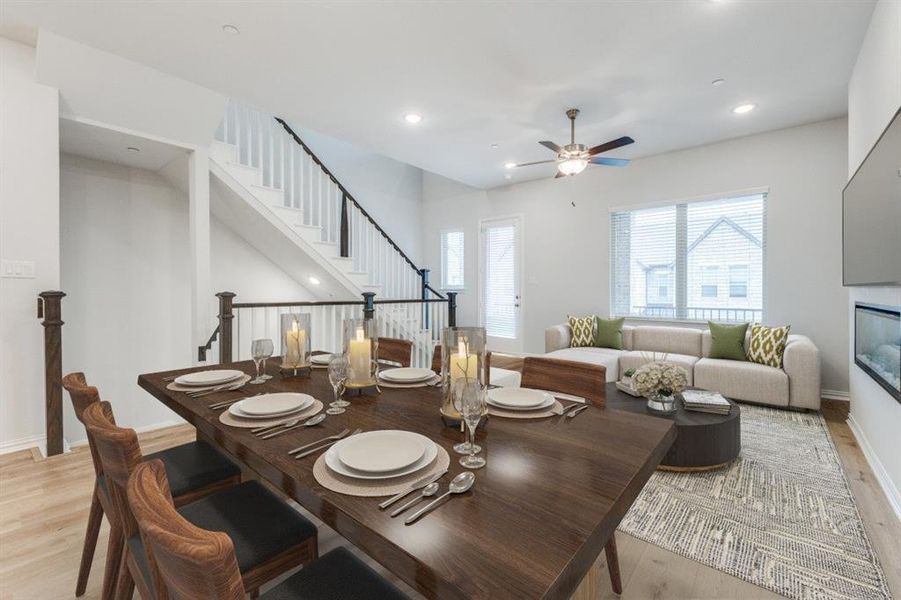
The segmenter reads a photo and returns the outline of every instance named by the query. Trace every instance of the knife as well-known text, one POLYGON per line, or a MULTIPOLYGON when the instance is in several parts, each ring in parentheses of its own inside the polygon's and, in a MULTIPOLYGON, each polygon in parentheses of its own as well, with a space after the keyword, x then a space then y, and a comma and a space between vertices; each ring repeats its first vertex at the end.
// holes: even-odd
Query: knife
POLYGON ((384 509, 388 507, 416 490, 420 489, 444 476, 449 471, 445 469, 433 475, 427 476, 415 482, 408 488, 378 505, 380 509, 384 509))

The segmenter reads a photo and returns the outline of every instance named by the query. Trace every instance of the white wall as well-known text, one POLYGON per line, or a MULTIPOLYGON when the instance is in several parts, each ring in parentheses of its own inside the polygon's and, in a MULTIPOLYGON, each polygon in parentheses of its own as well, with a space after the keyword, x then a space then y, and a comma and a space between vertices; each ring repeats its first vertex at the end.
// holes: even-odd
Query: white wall
MULTIPOLYGON (((102 397, 114 403, 118 422, 137 428, 150 428, 179 419, 135 384, 139 373, 187 366, 195 361, 196 349, 191 345, 190 280, 188 210, 187 198, 156 173, 63 154, 61 165, 62 287, 68 295, 64 300, 64 372, 84 371, 90 383, 99 387, 102 397)), ((235 291, 242 300, 311 299, 309 292, 215 219, 211 224, 212 278, 214 289, 235 291)), ((70 443, 85 437, 65 397, 65 435, 70 443)))
POLYGON ((792 325, 792 331, 810 336, 822 351, 824 389, 843 391, 848 389, 847 341, 847 293, 841 286, 841 198, 847 151, 846 120, 838 119, 748 137, 638 160, 625 169, 592 167, 578 177, 532 181, 483 192, 426 173, 424 187, 425 262, 433 268, 439 281, 439 231, 447 227, 464 227, 466 234, 467 293, 461 297, 460 324, 476 323, 477 251, 478 219, 520 213, 524 218, 523 305, 525 329, 525 352, 543 352, 544 328, 564 320, 566 314, 609 313, 609 209, 768 186, 766 322, 792 325))
POLYGON ((59 154, 57 89, 34 83, 34 48, 0 38, 0 182, 0 255, 4 259, 35 261, 37 276, 33 279, 0 279, 0 440, 0 450, 40 444, 44 431, 43 329, 35 313, 37 294, 42 291, 59 289, 59 190, 58 186, 59 154))
MULTIPOLYGON (((868 31, 857 59, 849 85, 848 176, 852 175, 901 105, 901 2, 881 0, 875 8, 868 31)), ((855 364, 853 358, 853 320, 850 320, 848 359, 850 367, 851 425, 876 474, 901 518, 901 409, 901 405, 855 364)), ((896 306, 901 306, 901 287, 868 287, 864 288, 850 288, 849 319, 853 319, 853 305, 857 301, 896 306)))
POLYGON ((369 152, 359 147, 308 129, 296 128, 292 125, 296 132, 361 205, 416 264, 422 268, 422 192, 423 170, 382 155, 369 152))

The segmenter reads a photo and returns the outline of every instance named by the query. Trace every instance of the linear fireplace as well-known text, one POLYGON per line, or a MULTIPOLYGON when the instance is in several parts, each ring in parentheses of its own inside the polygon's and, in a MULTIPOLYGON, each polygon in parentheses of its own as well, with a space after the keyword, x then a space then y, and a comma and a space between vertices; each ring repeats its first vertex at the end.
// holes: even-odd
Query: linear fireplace
POLYGON ((891 307, 859 303, 855 303, 855 363, 882 386, 897 400, 901 403, 901 307, 891 307))

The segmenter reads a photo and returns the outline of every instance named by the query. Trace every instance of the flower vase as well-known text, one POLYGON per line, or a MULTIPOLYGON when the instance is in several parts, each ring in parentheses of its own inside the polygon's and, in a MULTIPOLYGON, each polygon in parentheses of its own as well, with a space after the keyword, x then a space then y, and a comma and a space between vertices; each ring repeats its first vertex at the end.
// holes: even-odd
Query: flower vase
POLYGON ((673 394, 665 394, 659 391, 658 391, 648 396, 647 405, 648 409, 660 414, 672 414, 676 412, 675 398, 673 394))

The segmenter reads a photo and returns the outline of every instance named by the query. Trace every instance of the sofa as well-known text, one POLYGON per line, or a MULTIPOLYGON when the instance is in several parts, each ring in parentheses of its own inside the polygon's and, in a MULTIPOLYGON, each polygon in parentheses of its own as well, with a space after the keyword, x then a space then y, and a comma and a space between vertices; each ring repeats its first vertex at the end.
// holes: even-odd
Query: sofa
POLYGON ((731 399, 780 407, 820 410, 820 364, 819 351, 809 338, 802 335, 789 335, 783 357, 783 367, 778 368, 751 362, 710 358, 711 338, 709 331, 695 328, 654 326, 623 326, 623 349, 591 347, 570 348, 571 330, 567 323, 547 328, 545 335, 545 355, 554 358, 586 362, 606 366, 607 382, 617 381, 626 370, 639 367, 650 359, 655 352, 658 360, 666 353, 666 361, 684 367, 688 375, 689 385, 718 392, 731 399))

